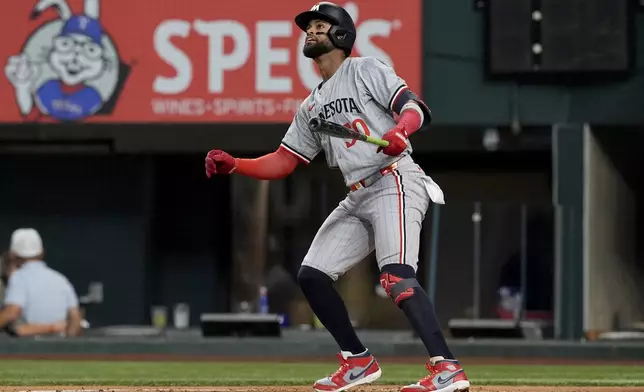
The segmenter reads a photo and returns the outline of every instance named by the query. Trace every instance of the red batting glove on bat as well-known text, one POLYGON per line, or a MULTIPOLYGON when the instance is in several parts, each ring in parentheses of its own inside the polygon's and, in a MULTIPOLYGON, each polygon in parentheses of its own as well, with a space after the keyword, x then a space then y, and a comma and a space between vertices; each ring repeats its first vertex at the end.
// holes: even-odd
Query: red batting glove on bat
POLYGON ((231 174, 235 171, 236 167, 234 158, 229 154, 221 150, 215 150, 209 151, 205 159, 205 167, 206 175, 209 179, 213 174, 231 174))
POLYGON ((396 156, 402 153, 406 149, 407 145, 407 135, 404 128, 397 126, 386 133, 381 139, 386 140, 390 143, 387 147, 379 147, 377 151, 378 152, 382 151, 385 154, 391 156, 396 156))
POLYGON ((387 147, 380 147, 377 152, 383 151, 387 155, 392 156, 396 156, 402 153, 406 149, 409 136, 415 132, 420 128, 422 121, 421 115, 418 110, 412 108, 405 110, 403 106, 403 111, 399 117, 397 125, 385 134, 382 138, 390 143, 387 147))

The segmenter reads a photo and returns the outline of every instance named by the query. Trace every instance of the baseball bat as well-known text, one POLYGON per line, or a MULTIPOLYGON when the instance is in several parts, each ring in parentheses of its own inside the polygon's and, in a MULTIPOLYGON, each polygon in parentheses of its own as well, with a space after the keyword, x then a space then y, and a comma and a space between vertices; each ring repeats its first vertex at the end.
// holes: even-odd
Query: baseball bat
POLYGON ((332 137, 355 139, 383 147, 388 147, 389 142, 378 137, 368 136, 336 123, 325 120, 317 117, 312 117, 308 124, 309 128, 312 132, 316 132, 328 135, 332 137))

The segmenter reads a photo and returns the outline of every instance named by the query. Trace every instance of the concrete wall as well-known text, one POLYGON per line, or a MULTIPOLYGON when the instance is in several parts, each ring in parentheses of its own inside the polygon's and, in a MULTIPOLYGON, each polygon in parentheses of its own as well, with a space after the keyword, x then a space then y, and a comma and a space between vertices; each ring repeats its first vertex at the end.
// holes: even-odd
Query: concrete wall
POLYGON ((636 227, 636 195, 614 163, 620 157, 611 157, 591 130, 587 129, 585 133, 585 243, 585 315, 584 330, 589 331, 604 331, 624 327, 633 322, 644 320, 642 277, 642 268, 638 266, 636 255, 637 244, 636 227))

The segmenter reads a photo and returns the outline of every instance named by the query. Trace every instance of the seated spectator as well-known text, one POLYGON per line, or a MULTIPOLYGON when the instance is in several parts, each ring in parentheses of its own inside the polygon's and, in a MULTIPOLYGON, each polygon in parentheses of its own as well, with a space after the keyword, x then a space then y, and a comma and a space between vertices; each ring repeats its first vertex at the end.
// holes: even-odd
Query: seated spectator
POLYGON ((17 229, 12 235, 8 259, 8 282, 5 292, 4 305, 0 313, 0 328, 8 328, 10 332, 20 336, 49 334, 56 333, 71 336, 78 336, 81 332, 81 317, 76 293, 67 278, 60 273, 48 267, 44 261, 44 252, 40 235, 35 229, 17 229))
MULTIPOLYGON (((8 334, 14 336, 26 336, 50 334, 55 333, 60 334, 64 333, 66 326, 66 322, 60 322, 53 324, 27 324, 24 319, 20 318, 20 319, 10 323, 3 330, 8 334)), ((6 287, 9 279, 13 273, 18 267, 16 259, 10 256, 7 250, 0 255, 0 308, 4 301, 4 290, 6 287)))

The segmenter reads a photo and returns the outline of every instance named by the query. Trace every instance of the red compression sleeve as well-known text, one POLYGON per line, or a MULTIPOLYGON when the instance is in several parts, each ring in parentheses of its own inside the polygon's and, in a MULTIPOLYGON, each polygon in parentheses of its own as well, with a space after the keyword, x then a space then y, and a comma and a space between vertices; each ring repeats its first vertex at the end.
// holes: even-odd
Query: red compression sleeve
POLYGON ((294 171, 299 162, 295 156, 280 146, 276 151, 254 159, 249 159, 235 158, 236 166, 235 173, 244 175, 261 180, 271 180, 284 178, 294 171))
POLYGON ((415 132, 419 129, 422 124, 422 120, 421 116, 419 112, 413 108, 406 108, 401 114, 398 122, 398 126, 402 128, 405 132, 407 137, 411 136, 415 132))

